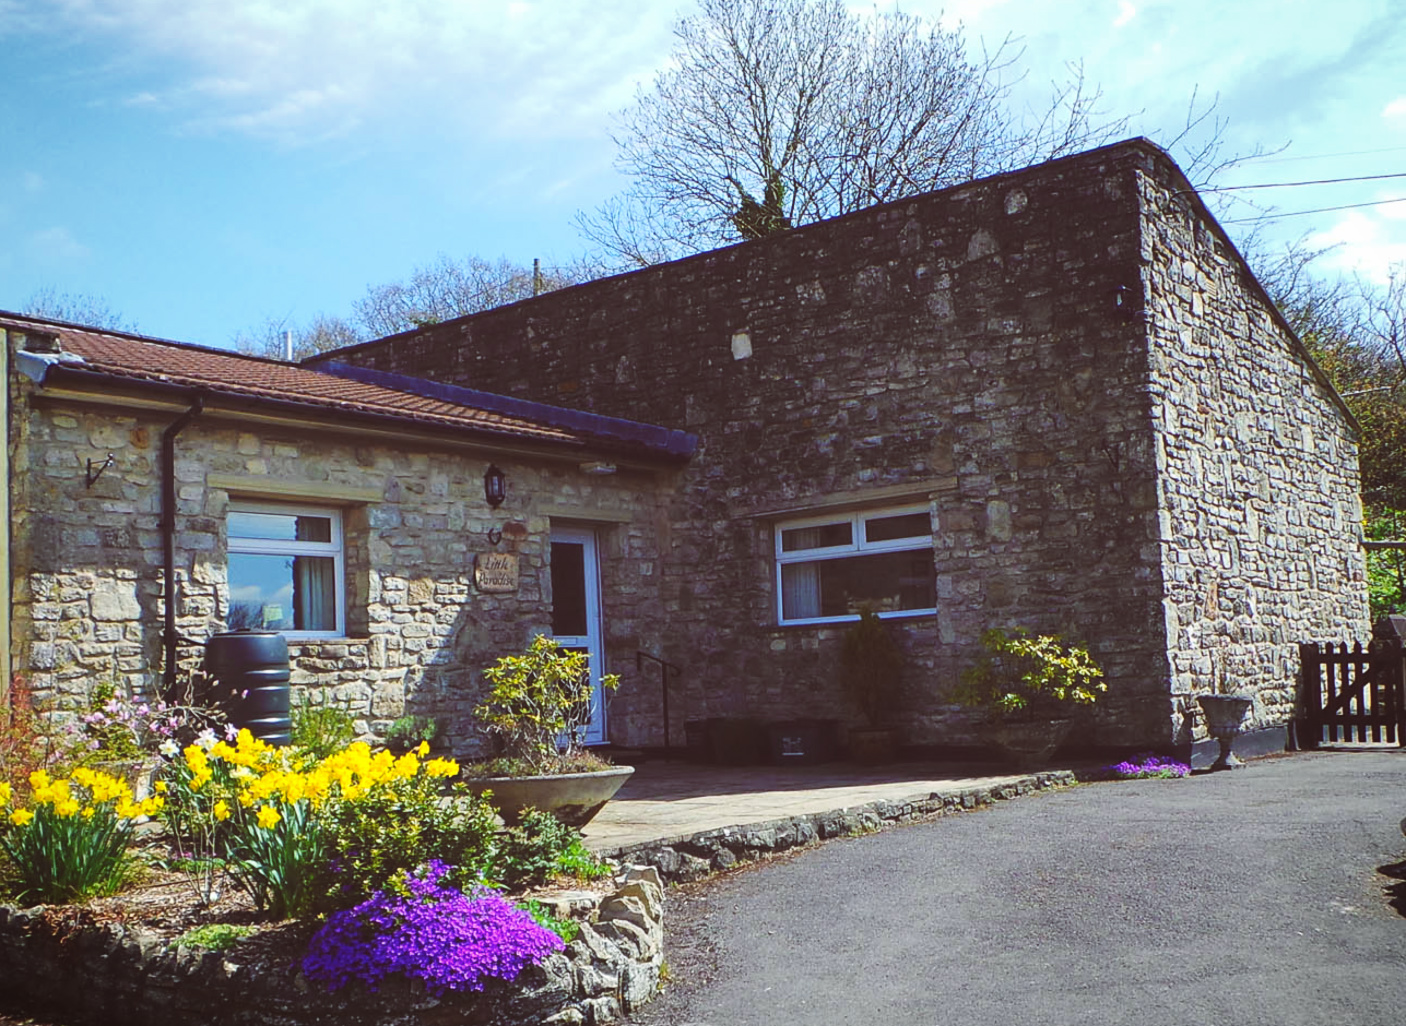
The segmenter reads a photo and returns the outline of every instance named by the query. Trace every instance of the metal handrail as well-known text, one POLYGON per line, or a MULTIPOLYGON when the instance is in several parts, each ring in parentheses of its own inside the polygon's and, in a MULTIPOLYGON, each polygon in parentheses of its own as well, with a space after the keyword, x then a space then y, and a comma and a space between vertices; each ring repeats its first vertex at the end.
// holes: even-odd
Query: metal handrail
POLYGON ((682 674, 682 668, 659 657, 642 650, 637 650, 636 655, 637 672, 643 672, 644 661, 648 660, 660 666, 661 675, 661 690, 663 713, 664 748, 666 758, 671 757, 671 749, 669 729, 669 690, 668 686, 669 676, 672 671, 676 678, 682 674))

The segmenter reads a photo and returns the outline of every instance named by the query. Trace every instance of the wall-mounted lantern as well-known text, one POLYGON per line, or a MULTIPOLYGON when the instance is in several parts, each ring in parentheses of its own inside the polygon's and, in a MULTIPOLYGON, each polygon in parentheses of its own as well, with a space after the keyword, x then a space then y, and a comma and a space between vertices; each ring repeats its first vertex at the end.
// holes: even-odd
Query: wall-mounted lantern
POLYGON ((495 465, 490 464, 484 475, 484 491, 486 501, 491 508, 496 509, 504 502, 506 493, 506 480, 504 472, 495 465))

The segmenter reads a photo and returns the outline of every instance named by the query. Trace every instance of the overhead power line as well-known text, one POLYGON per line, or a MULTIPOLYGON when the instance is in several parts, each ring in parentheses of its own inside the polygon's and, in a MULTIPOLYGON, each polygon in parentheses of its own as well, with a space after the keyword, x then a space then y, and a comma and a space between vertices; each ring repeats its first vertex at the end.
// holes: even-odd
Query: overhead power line
POLYGON ((1222 192, 1291 187, 1347 183, 1406 178, 1406 172, 1326 179, 1213 187, 1200 189, 1199 192, 1222 192))
POLYGON ((1319 208, 1275 214, 1266 213, 1256 217, 1224 220, 1222 224, 1235 224, 1246 223, 1327 212, 1362 208, 1389 204, 1406 202, 1406 197, 1397 198, 1319 208))

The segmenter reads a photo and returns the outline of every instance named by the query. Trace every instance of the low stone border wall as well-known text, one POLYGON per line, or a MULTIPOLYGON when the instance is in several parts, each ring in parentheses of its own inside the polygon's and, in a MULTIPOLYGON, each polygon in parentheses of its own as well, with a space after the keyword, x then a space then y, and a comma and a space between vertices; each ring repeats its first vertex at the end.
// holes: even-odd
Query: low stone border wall
POLYGON ((875 830, 887 825, 966 810, 1046 789, 1077 784, 1076 775, 1068 769, 1035 773, 989 787, 950 789, 898 801, 877 801, 843 809, 795 816, 744 826, 732 826, 675 838, 622 847, 599 852, 622 863, 641 863, 655 867, 666 882, 688 882, 749 860, 829 838, 875 830))
MULTIPOLYGON (((501 1026, 588 1026, 615 1021, 647 1002, 656 992, 663 958, 663 882, 655 868, 637 865, 627 870, 619 887, 599 902, 594 917, 567 948, 524 973, 513 985, 493 985, 482 993, 429 995, 422 986, 396 980, 374 994, 353 986, 331 994, 308 984, 296 966, 257 974, 241 963, 238 948, 220 954, 171 946, 170 941, 142 927, 116 924, 71 925, 55 929, 43 909, 0 908, 0 995, 5 1008, 58 1017, 72 1024, 192 1026, 430 1026, 459 1022, 501 1026)), ((561 899, 579 911, 579 902, 561 899)))

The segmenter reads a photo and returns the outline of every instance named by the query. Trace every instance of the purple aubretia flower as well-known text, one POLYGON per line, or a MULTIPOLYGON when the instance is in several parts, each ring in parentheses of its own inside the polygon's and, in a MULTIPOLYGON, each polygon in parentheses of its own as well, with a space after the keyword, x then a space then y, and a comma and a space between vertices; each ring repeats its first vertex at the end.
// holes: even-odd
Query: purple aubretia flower
POLYGON ((495 892, 481 887, 466 893, 441 882, 449 867, 432 860, 420 874, 405 880, 406 896, 382 889, 354 908, 333 914, 312 939, 302 967, 307 977, 334 990, 358 979, 374 992, 385 977, 397 974, 423 980, 431 993, 453 991, 481 991, 489 979, 514 980, 522 970, 563 947, 562 941, 495 892))
POLYGON ((1106 767, 1104 772, 1116 779, 1163 778, 1178 778, 1186 776, 1190 771, 1189 766, 1174 759, 1149 754, 1106 767))

